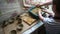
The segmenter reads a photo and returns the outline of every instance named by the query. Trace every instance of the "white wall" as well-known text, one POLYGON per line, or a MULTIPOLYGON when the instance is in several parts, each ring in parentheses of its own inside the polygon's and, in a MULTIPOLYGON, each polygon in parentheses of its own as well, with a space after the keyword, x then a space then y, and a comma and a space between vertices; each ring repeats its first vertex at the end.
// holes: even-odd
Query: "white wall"
POLYGON ((10 17, 11 15, 11 14, 15 13, 15 10, 18 14, 22 12, 23 12, 22 7, 22 0, 17 1, 19 0, 15 0, 15 3, 6 3, 6 1, 2 0, 0 0, 1 4, 0 2, 0 9, 2 13, 2 15, 0 15, 0 23, 2 23, 2 21, 10 17))

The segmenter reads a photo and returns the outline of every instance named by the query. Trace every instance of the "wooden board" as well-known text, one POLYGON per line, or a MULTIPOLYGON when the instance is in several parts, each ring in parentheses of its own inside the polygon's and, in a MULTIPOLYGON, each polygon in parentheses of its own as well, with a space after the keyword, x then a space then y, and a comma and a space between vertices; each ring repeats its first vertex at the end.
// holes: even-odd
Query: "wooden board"
POLYGON ((36 19, 32 18, 29 14, 30 13, 25 13, 21 15, 21 19, 27 23, 29 25, 34 24, 32 23, 36 22, 36 19))

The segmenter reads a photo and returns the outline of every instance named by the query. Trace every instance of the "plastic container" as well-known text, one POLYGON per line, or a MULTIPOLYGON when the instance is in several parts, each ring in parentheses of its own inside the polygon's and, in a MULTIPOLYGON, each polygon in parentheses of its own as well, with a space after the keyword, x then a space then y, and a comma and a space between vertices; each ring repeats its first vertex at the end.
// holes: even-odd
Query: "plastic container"
MULTIPOLYGON (((28 11, 31 16, 37 19, 39 19, 38 14, 31 13, 33 12, 31 11, 37 7, 31 7, 28 11)), ((42 12, 42 16, 46 17, 44 16, 46 16, 45 12, 42 12)), ((40 8, 41 8, 41 7, 40 6, 40 8)))

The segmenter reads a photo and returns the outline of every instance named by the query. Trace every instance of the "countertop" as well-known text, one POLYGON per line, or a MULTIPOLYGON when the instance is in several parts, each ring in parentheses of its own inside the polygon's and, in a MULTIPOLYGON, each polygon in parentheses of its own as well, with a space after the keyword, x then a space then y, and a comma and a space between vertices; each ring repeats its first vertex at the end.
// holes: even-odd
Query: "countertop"
MULTIPOLYGON (((23 22, 22 23, 24 26, 22 31, 17 31, 17 34, 29 34, 36 30, 38 28, 44 24, 39 20, 38 21, 29 26, 27 23, 23 22)), ((15 22, 5 27, 4 30, 5 34, 11 34, 9 33, 13 30, 16 30, 17 26, 17 21, 15 21, 15 22)))
POLYGON ((44 24, 40 21, 38 23, 29 29, 22 33, 23 34, 29 34, 36 30, 38 28, 44 24))

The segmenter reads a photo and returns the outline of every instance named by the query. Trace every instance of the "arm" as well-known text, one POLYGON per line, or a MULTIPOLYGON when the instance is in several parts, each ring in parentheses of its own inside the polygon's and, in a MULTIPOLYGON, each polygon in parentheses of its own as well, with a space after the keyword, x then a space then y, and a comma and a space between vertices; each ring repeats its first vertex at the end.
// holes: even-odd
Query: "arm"
MULTIPOLYGON (((50 16, 51 14, 54 18, 54 13, 52 12, 47 11, 49 10, 44 9, 43 11, 49 14, 50 16)), ((45 19, 42 15, 40 10, 38 11, 39 17, 42 21, 45 19)))
POLYGON ((31 2, 32 5, 38 6, 37 7, 41 6, 48 5, 52 4, 52 0, 48 0, 50 1, 42 2, 37 3, 31 2))
POLYGON ((43 21, 44 18, 41 13, 41 10, 38 10, 38 14, 40 19, 43 21))
POLYGON ((47 1, 39 4, 42 6, 47 5, 48 5, 52 4, 52 0, 47 1))
POLYGON ((42 11, 47 13, 53 17, 54 17, 55 13, 54 12, 47 9, 42 9, 42 11))

